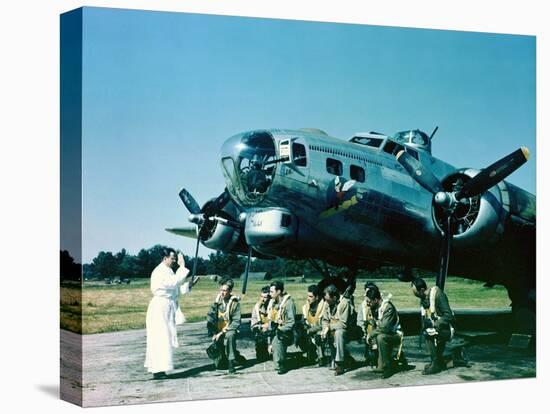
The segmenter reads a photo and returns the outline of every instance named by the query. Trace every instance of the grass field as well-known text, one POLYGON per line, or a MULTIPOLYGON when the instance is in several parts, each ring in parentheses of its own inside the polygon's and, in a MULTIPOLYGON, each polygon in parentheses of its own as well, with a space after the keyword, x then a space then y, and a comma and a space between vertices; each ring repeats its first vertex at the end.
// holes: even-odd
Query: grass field
MULTIPOLYGON (((85 282, 83 290, 67 285, 61 286, 61 328, 85 334, 144 328, 146 311, 151 295, 149 288, 149 279, 135 279, 128 285, 107 285, 102 282, 85 282), (82 319, 78 316, 82 310, 82 319)), ((445 287, 452 309, 501 308, 508 307, 510 303, 506 290, 500 286, 489 288, 483 287, 483 283, 460 278, 449 277, 445 287)), ((219 288, 217 282, 204 278, 194 287, 191 294, 180 297, 180 304, 189 322, 205 320, 205 315, 219 288)), ((393 295, 392 301, 398 309, 418 309, 418 299, 412 295, 409 284, 390 279, 377 280, 369 279, 375 281, 383 293, 389 293, 393 295)), ((242 297, 241 313, 249 313, 257 300, 261 287, 269 283, 264 281, 249 281, 246 296, 240 295, 242 281, 236 280, 234 292, 242 297)), ((316 281, 310 280, 304 283, 288 279, 285 283, 285 288, 295 300, 297 312, 301 314, 301 308, 305 301, 307 286, 316 281)), ((355 298, 357 304, 362 301, 362 290, 365 280, 358 280, 355 298)), ((434 284, 434 279, 426 279, 429 286, 434 284)))

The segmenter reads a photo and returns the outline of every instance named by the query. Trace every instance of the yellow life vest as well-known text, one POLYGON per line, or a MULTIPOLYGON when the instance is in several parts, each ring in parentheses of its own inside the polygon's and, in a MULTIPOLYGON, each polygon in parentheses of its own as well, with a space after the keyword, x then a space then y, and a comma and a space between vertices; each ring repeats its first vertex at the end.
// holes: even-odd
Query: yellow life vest
POLYGON ((372 323, 373 319, 374 319, 370 307, 367 306, 366 300, 362 302, 362 307, 364 322, 362 323, 366 324, 366 331, 369 336, 372 331, 373 331, 374 327, 372 323))
POLYGON ((219 305, 223 304, 223 300, 219 294, 217 300, 219 304, 218 307, 217 321, 218 319, 217 327, 219 332, 223 331, 227 327, 229 323, 230 310, 235 307, 234 303, 236 304, 240 299, 236 296, 231 296, 228 302, 225 306, 225 310, 221 310, 219 305))
POLYGON ((268 322, 269 320, 269 313, 268 315, 269 309, 269 302, 268 304, 265 308, 264 307, 265 311, 262 311, 262 303, 263 302, 259 301, 255 304, 255 306, 253 310, 253 315, 256 314, 258 315, 258 322, 262 324, 262 325, 268 322))
MULTIPOLYGON (((428 318, 434 319, 438 320, 440 316, 437 313, 435 308, 436 304, 435 305, 436 299, 435 301, 436 291, 436 286, 432 286, 430 289, 429 294, 430 306, 427 310, 421 306, 421 315, 428 318)), ((451 325, 453 324, 449 324, 450 330, 450 334, 451 340, 454 336, 455 328, 451 325)))
POLYGON ((429 308, 425 308, 421 306, 421 315, 427 318, 432 318, 432 314, 437 320, 438 316, 435 309, 435 299, 436 291, 435 286, 432 286, 432 288, 430 288, 429 295, 429 301, 430 305, 429 308))
POLYGON ((267 310, 264 312, 261 310, 261 306, 258 306, 258 313, 260 322, 263 324, 267 323, 269 319, 269 316, 267 310))
POLYGON ((220 332, 227 326, 228 322, 228 321, 225 320, 224 317, 225 312, 221 311, 218 311, 218 322, 217 326, 218 332, 220 332))
POLYGON ((290 295, 286 294, 281 302, 278 307, 273 306, 275 305, 274 301, 272 298, 271 300, 268 307, 268 314, 269 320, 270 320, 276 323, 280 320, 284 321, 283 317, 284 315, 284 306, 289 298, 290 298, 290 295))
POLYGON ((324 309, 325 304, 324 300, 322 300, 318 303, 316 312, 313 316, 309 311, 310 309, 310 305, 307 301, 306 303, 303 307, 303 316, 309 326, 313 326, 317 325, 320 319, 324 309))

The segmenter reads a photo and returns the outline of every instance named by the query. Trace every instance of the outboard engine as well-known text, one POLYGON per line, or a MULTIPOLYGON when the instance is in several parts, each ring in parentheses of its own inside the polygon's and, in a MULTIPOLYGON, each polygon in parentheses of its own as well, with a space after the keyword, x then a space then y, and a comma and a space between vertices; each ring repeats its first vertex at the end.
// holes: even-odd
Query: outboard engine
MULTIPOLYGON (((532 206, 525 207, 517 211, 518 200, 522 200, 531 195, 524 191, 501 180, 493 187, 481 194, 462 200, 458 203, 454 213, 451 228, 454 246, 468 248, 477 245, 490 245, 497 242, 503 235, 507 218, 521 214, 525 220, 534 220, 535 199, 532 195, 532 206)), ((452 192, 457 192, 473 177, 480 172, 475 169, 461 169, 446 177, 442 182, 445 191, 452 192)), ((438 230, 442 231, 446 213, 434 201, 432 210, 434 221, 438 230)))
MULTIPOLYGON (((235 206, 232 202, 228 202, 222 210, 218 211, 217 215, 217 219, 207 219, 202 225, 200 229, 200 239, 205 246, 215 250, 228 251, 247 252, 243 242, 243 231, 230 223, 235 222, 235 218, 238 214, 235 206)), ((205 204, 202 209, 204 211, 216 199, 212 199, 205 204)))

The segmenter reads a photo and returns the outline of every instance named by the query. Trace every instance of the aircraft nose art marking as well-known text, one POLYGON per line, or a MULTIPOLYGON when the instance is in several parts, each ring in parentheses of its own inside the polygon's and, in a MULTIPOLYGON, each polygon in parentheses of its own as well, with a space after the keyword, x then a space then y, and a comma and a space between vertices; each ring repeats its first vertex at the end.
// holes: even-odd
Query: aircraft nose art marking
POLYGON ((348 209, 359 202, 359 199, 356 193, 357 192, 355 187, 356 181, 354 180, 350 180, 346 181, 344 178, 337 176, 334 181, 334 185, 329 187, 327 193, 327 197, 329 208, 319 214, 319 218, 324 219, 332 216, 348 209))
POLYGON ((355 194, 351 199, 344 201, 340 206, 336 207, 332 207, 324 211, 319 214, 319 218, 324 219, 330 217, 334 215, 342 212, 348 209, 359 202, 358 198, 355 194))

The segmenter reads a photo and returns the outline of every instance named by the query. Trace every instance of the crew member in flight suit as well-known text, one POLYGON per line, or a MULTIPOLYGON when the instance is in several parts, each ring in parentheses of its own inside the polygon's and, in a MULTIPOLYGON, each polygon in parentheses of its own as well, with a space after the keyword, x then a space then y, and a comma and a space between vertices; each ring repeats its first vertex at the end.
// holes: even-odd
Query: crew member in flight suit
POLYGON ((253 308, 251 316, 251 330, 254 336, 255 342, 255 348, 257 360, 259 363, 269 359, 268 346, 270 344, 271 340, 269 333, 263 330, 262 326, 268 323, 268 307, 270 299, 270 286, 266 286, 261 289, 260 298, 253 308))
POLYGON ((308 361, 313 363, 317 362, 319 366, 324 366, 324 352, 320 334, 322 329, 321 318, 326 304, 319 294, 319 289, 317 285, 309 285, 307 295, 307 300, 302 309, 303 321, 303 333, 301 347, 304 352, 306 352, 308 361))
POLYGON ((232 295, 232 290, 234 285, 233 281, 230 279, 222 282, 220 292, 216 298, 207 317, 207 328, 217 349, 217 354, 214 360, 216 368, 221 368, 227 360, 228 373, 234 373, 236 364, 242 365, 244 358, 238 353, 236 343, 236 338, 241 321, 240 301, 238 296, 232 295))
POLYGON ((443 356, 446 344, 452 338, 454 331, 452 324, 454 321, 454 315, 449 304, 448 297, 438 286, 434 286, 428 289, 425 281, 421 278, 416 278, 411 284, 414 295, 420 299, 422 320, 423 320, 423 333, 426 339, 427 346, 430 353, 431 362, 424 367, 423 374, 426 375, 435 374, 446 368, 445 360, 443 356))
POLYGON ((350 327, 350 323, 352 308, 349 299, 339 293, 337 289, 333 284, 325 288, 325 306, 321 321, 322 326, 321 337, 329 346, 334 352, 334 373, 337 377, 345 372, 344 365, 346 350, 347 332, 350 327))
POLYGON ((367 366, 377 366, 378 354, 377 344, 375 342, 368 344, 367 339, 374 328, 375 322, 371 309, 368 305, 366 296, 369 289, 378 289, 377 285, 372 282, 367 282, 364 287, 365 293, 365 298, 361 304, 357 314, 357 324, 361 329, 363 334, 363 338, 365 342, 365 361, 367 366))
POLYGON ((367 344, 376 344, 378 351, 378 363, 376 371, 382 373, 382 378, 387 378, 394 374, 397 367, 394 363, 393 354, 393 349, 398 347, 397 356, 397 360, 405 360, 402 353, 403 333, 400 326, 398 313, 395 307, 391 301, 391 294, 382 300, 380 290, 372 288, 366 290, 366 303, 369 308, 373 318, 371 321, 373 328, 367 335, 367 344))
POLYGON ((271 350, 275 367, 278 374, 284 374, 289 370, 286 351, 293 342, 296 310, 294 302, 290 295, 284 291, 284 283, 281 281, 273 281, 270 286, 270 291, 271 299, 268 308, 268 323, 261 329, 272 331, 272 337, 271 350))

